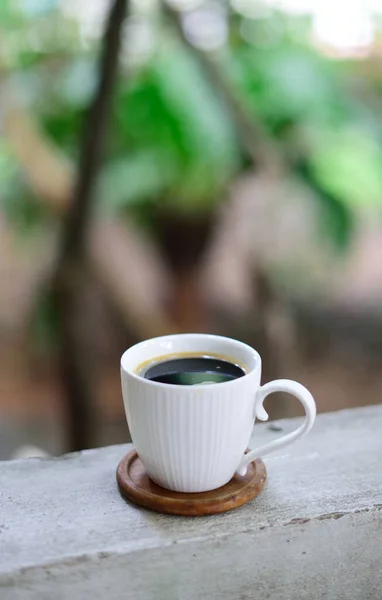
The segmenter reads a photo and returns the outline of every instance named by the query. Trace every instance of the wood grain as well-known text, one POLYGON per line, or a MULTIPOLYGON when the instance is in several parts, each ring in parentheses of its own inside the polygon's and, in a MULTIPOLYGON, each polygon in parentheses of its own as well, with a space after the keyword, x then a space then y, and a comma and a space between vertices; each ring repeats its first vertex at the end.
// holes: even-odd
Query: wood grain
POLYGON ((245 476, 241 477, 237 474, 224 486, 217 489, 201 493, 185 493, 173 492, 160 487, 150 480, 141 461, 138 456, 136 450, 131 450, 120 462, 117 469, 117 480, 120 491, 124 498, 148 509, 161 513, 188 516, 199 516, 210 515, 225 512, 239 507, 253 499, 260 493, 266 483, 266 469, 262 460, 258 459, 249 465, 245 476))

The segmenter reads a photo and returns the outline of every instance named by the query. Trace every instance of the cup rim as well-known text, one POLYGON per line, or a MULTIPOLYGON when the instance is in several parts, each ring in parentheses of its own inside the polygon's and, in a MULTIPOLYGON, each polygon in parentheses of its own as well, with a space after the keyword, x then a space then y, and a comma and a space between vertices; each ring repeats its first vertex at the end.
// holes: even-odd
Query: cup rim
POLYGON ((238 385, 249 377, 261 367, 261 356, 256 350, 249 345, 233 338, 213 334, 195 333, 179 333, 153 337, 139 342, 131 346, 122 354, 120 362, 121 371, 136 380, 147 385, 163 388, 165 387, 173 389, 193 391, 208 389, 213 389, 217 386, 238 385), (143 377, 134 372, 135 367, 131 368, 126 365, 128 355, 139 348, 148 345, 155 344, 155 342, 176 340, 181 338, 204 339, 227 342, 247 352, 250 357, 254 360, 254 364, 251 369, 248 364, 248 370, 244 376, 230 381, 204 384, 200 384, 196 386, 188 386, 177 384, 169 384, 150 380, 143 377))

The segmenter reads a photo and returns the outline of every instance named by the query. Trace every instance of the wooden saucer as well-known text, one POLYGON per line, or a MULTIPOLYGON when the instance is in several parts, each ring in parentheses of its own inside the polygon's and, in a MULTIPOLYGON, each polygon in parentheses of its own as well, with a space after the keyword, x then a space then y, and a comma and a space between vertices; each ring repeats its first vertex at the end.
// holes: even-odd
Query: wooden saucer
POLYGON ((130 501, 151 510, 162 513, 189 516, 198 516, 215 514, 231 510, 244 504, 256 497, 263 489, 266 479, 266 469, 262 459, 257 459, 248 465, 247 474, 242 477, 236 474, 229 483, 222 487, 211 491, 200 493, 183 493, 173 492, 160 487, 150 480, 136 451, 132 450, 120 462, 117 469, 117 480, 121 494, 130 501))

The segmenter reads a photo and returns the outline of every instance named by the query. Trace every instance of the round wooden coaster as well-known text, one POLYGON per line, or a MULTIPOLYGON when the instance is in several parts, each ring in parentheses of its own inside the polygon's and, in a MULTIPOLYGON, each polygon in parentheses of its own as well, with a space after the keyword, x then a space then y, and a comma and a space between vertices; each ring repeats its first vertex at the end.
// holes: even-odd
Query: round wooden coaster
POLYGON ((243 477, 236 474, 229 483, 222 487, 211 491, 200 493, 185 493, 173 492, 160 487, 150 480, 136 451, 132 450, 120 462, 117 469, 117 480, 121 494, 127 499, 134 503, 157 512, 169 514, 188 516, 199 516, 219 513, 231 510, 244 504, 256 497, 263 489, 266 479, 266 469, 262 459, 257 459, 248 465, 247 474, 243 477))

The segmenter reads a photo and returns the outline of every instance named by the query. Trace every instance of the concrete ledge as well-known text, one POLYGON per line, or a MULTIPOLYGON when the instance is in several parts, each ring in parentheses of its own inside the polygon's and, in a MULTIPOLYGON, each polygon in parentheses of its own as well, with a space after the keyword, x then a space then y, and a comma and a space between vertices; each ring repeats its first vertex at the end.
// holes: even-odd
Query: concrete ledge
MULTIPOLYGON (((255 501, 231 513, 203 518, 186 518, 158 515, 127 504, 120 498, 115 481, 115 467, 130 445, 116 446, 69 455, 56 459, 33 459, 0 463, 0 600, 81 600, 87 598, 107 600, 251 600, 275 599, 292 600, 319 599, 376 600, 382 597, 382 407, 367 407, 320 415, 311 434, 282 453, 265 459, 269 478, 265 490, 255 501)), ((256 444, 272 439, 297 426, 299 419, 281 421, 283 432, 272 431, 268 425, 255 425, 256 444)))

